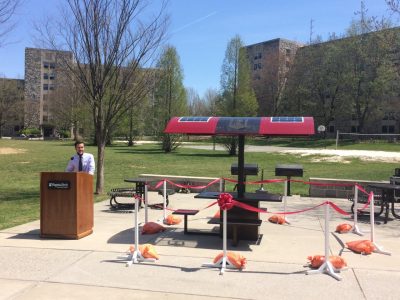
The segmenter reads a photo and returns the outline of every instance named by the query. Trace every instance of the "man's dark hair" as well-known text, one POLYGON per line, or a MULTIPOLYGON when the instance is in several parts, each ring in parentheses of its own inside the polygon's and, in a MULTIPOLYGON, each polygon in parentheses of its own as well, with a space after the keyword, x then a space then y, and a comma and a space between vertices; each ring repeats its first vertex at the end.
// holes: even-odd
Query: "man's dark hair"
POLYGON ((82 141, 77 140, 74 144, 75 148, 78 144, 84 144, 84 142, 82 141))

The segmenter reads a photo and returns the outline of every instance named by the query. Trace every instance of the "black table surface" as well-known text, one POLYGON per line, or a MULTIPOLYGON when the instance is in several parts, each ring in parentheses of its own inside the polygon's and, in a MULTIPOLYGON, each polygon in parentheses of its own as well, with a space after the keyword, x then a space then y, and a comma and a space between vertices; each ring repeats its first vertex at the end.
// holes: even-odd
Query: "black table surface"
POLYGON ((400 190, 400 185, 397 185, 389 183, 372 183, 367 185, 369 186, 367 187, 379 189, 392 190, 400 190))
MULTIPOLYGON (((250 193, 246 192, 243 197, 238 198, 237 196, 237 192, 227 192, 232 195, 233 198, 239 201, 246 201, 250 202, 253 201, 255 202, 259 201, 278 202, 282 202, 282 196, 280 195, 268 193, 250 193)), ((220 192, 214 192, 204 191, 206 192, 202 192, 194 197, 194 198, 207 199, 218 199, 218 196, 222 193, 220 192)))
POLYGON ((124 179, 124 182, 137 183, 146 183, 150 181, 148 180, 147 180, 144 178, 127 178, 129 179, 124 179))

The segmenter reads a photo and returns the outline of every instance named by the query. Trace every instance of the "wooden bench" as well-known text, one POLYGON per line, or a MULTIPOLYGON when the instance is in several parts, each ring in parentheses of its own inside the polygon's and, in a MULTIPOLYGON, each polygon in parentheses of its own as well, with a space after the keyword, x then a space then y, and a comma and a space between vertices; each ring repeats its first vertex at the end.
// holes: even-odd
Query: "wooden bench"
POLYGON ((188 218, 189 214, 191 216, 196 215, 199 211, 200 210, 182 209, 177 209, 179 210, 175 210, 172 214, 179 215, 183 215, 184 217, 184 234, 191 234, 210 235, 217 235, 219 234, 214 232, 198 231, 200 230, 193 231, 189 231, 188 228, 188 218))
MULTIPOLYGON (((238 227, 243 226, 259 226, 262 224, 262 220, 258 219, 228 219, 227 221, 227 225, 230 225, 232 228, 232 245, 236 247, 239 241, 238 236, 238 227)), ((208 224, 220 224, 221 228, 221 232, 222 232, 222 228, 223 220, 219 218, 213 218, 208 221, 208 224)))

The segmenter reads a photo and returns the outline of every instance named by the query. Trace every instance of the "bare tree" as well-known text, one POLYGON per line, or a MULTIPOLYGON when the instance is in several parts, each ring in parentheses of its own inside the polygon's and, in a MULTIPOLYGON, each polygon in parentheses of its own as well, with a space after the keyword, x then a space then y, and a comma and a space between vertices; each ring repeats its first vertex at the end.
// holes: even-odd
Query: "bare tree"
POLYGON ((66 62, 71 74, 76 78, 85 99, 91 108, 95 132, 95 140, 98 151, 96 193, 102 193, 104 186, 104 161, 106 144, 119 121, 129 110, 133 105, 137 105, 149 90, 147 74, 150 76, 152 72, 144 72, 143 68, 150 66, 166 31, 167 19, 164 15, 165 7, 163 3, 158 14, 151 16, 145 12, 146 4, 144 0, 67 0, 67 7, 62 10, 62 19, 55 24, 48 23, 40 28, 42 34, 46 37, 46 41, 55 49, 63 48, 73 53, 74 62, 66 62), (146 17, 148 22, 141 21, 146 17), (51 28, 56 28, 56 33, 51 28))
POLYGON ((17 8, 20 4, 21 0, 0 0, 0 47, 4 44, 5 36, 13 30, 15 26, 15 22, 12 22, 12 18, 15 13, 17 8))

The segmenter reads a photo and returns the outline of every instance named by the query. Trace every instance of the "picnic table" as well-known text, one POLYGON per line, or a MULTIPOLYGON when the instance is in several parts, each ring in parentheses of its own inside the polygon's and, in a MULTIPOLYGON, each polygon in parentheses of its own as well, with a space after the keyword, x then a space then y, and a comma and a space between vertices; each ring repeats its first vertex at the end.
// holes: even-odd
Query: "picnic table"
POLYGON ((381 191, 382 199, 382 207, 385 209, 385 213, 384 224, 386 224, 388 220, 389 210, 390 203, 391 205, 392 215, 396 218, 400 219, 400 215, 396 213, 395 204, 396 202, 395 197, 395 193, 396 191, 400 191, 400 185, 397 185, 389 183, 370 183, 369 185, 368 183, 368 188, 381 191))

